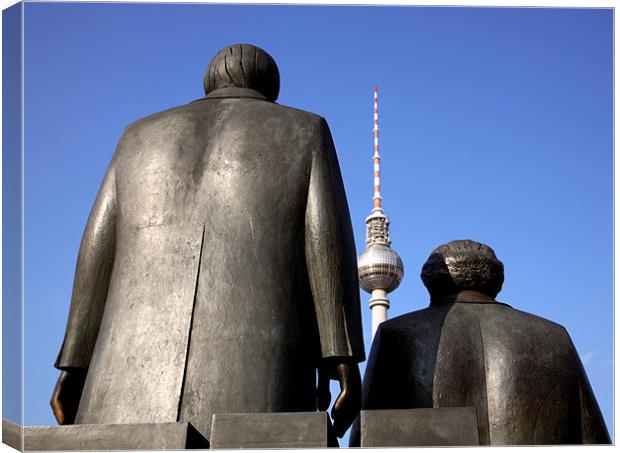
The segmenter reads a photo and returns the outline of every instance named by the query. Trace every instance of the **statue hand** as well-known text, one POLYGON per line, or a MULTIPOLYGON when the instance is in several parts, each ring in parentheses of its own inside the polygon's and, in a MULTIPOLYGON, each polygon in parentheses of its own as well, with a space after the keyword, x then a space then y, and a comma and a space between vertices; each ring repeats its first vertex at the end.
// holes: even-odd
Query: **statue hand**
POLYGON ((329 382, 330 378, 337 379, 340 385, 340 392, 334 404, 331 412, 331 416, 334 422, 333 428, 334 432, 338 437, 342 438, 353 422, 360 410, 361 406, 361 380, 357 364, 346 358, 332 358, 327 360, 319 368, 319 380, 317 390, 317 405, 319 410, 327 410, 331 399, 331 395, 329 391, 329 382))
POLYGON ((59 425, 66 425, 74 423, 79 404, 80 399, 86 377, 87 370, 77 368, 69 370, 62 370, 53 392, 50 403, 55 417, 59 425))

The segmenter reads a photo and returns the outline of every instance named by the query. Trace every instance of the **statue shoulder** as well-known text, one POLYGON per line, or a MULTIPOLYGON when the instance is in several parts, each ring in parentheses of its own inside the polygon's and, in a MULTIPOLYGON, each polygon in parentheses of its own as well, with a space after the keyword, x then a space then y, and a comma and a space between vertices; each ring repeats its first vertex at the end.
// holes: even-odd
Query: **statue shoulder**
POLYGON ((563 325, 543 317, 527 312, 519 310, 509 306, 504 306, 505 308, 502 312, 506 318, 516 320, 523 324, 528 325, 533 329, 556 334, 569 336, 567 331, 563 325))
POLYGON ((192 116, 192 110, 196 110, 191 103, 189 104, 173 107, 165 110, 150 114, 144 117, 134 121, 127 125, 123 132, 123 135, 128 134, 135 134, 145 130, 146 129, 151 129, 155 127, 160 127, 167 123, 178 120, 183 117, 192 116))
MULTIPOLYGON (((496 304, 459 304, 456 308, 475 312, 476 316, 487 321, 492 320, 493 324, 505 326, 521 326, 524 330, 533 334, 538 333, 544 336, 551 336, 559 339, 570 340, 570 336, 564 326, 548 319, 523 311, 513 308, 506 304, 498 303, 496 304)), ((407 313, 384 321, 379 328, 384 337, 406 336, 417 335, 423 332, 428 332, 441 327, 449 311, 453 309, 452 305, 438 305, 407 313)))
POLYGON ((302 124, 310 125, 323 126, 323 124, 327 124, 326 120, 321 116, 312 112, 281 104, 273 103, 264 103, 272 106, 274 113, 279 114, 288 118, 292 121, 302 124))
POLYGON ((132 152, 136 149, 140 149, 144 144, 153 142, 158 140, 167 143, 174 142, 176 138, 186 133, 195 129, 195 124, 200 123, 205 114, 200 112, 200 108, 195 102, 183 105, 174 107, 154 113, 134 121, 127 125, 123 131, 120 138, 118 149, 122 151, 124 149, 132 152))
POLYGON ((426 332, 434 327, 444 319, 450 308, 446 306, 432 306, 418 310, 394 317, 383 322, 378 326, 383 336, 407 336, 416 335, 421 332, 426 332))

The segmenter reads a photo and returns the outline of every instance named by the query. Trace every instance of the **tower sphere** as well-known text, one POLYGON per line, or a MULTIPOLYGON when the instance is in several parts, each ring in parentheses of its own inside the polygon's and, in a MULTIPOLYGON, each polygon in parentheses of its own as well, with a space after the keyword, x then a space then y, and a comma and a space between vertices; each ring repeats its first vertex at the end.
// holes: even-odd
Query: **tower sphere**
POLYGON ((358 273, 360 286, 366 291, 370 293, 374 290, 381 289, 390 292, 394 290, 399 286, 404 274, 404 268, 403 263, 399 255, 391 248, 383 244, 370 244, 358 258, 358 273))

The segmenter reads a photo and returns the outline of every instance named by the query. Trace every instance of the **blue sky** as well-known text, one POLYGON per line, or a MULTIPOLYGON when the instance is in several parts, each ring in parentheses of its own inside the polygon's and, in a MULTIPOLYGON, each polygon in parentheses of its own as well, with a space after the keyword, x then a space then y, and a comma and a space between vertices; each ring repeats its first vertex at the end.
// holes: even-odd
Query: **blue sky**
MULTIPOLYGON (((613 98, 613 12, 608 9, 564 9, 277 6, 26 3, 25 8, 25 174, 25 362, 25 424, 53 424, 48 401, 58 373, 52 366, 63 337, 79 241, 93 200, 119 136, 127 124, 146 115, 202 97, 202 74, 210 58, 223 46, 244 41, 262 47, 276 59, 282 78, 279 102, 323 115, 332 129, 347 192, 358 251, 364 249, 365 219, 372 207, 372 87, 379 84, 383 205, 392 222, 393 245, 405 263, 405 279, 391 296, 390 317, 427 306, 429 298, 419 278, 419 270, 433 248, 450 240, 468 238, 490 244, 505 265, 506 281, 498 300, 565 325, 583 360, 612 436, 613 318, 613 98)), ((365 292, 362 296, 367 350, 370 346, 370 315, 365 292)))

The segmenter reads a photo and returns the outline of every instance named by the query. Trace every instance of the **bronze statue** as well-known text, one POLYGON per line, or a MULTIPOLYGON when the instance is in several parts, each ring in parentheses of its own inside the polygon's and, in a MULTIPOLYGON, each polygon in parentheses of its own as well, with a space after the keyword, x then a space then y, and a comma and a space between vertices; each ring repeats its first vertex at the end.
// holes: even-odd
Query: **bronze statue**
POLYGON ((279 93, 279 71, 273 59, 263 50, 246 44, 224 48, 211 60, 204 78, 206 97, 182 106, 151 115, 128 126, 121 137, 94 204, 81 242, 66 333, 55 367, 62 371, 51 402, 59 423, 123 423, 189 421, 204 435, 209 437, 212 413, 317 411, 326 409, 330 402, 328 379, 340 380, 341 390, 332 413, 336 435, 342 436, 359 410, 361 387, 357 362, 365 360, 353 236, 344 188, 330 131, 323 117, 274 103, 279 93), (316 368, 321 375, 317 397, 316 368))
MULTIPOLYGON (((553 322, 512 308, 508 305, 494 300, 504 281, 503 266, 490 247, 473 241, 452 241, 434 250, 423 267, 421 277, 430 294, 430 307, 382 322, 372 344, 363 384, 363 410, 474 406, 477 410, 480 443, 488 445, 610 443, 610 439, 597 403, 576 350, 565 328, 553 322)), ((359 427, 356 422, 350 445, 359 445, 359 427)))

